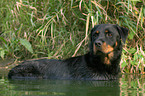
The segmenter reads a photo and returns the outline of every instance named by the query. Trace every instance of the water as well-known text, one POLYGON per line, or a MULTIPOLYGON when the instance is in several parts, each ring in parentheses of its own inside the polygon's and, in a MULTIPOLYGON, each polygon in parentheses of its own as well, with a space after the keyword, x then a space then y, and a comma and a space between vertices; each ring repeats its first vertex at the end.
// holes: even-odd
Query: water
POLYGON ((0 96, 145 96, 145 83, 144 75, 132 74, 133 75, 124 74, 118 79, 120 80, 110 81, 88 81, 70 80, 8 80, 6 76, 7 72, 7 71, 0 69, 0 96))

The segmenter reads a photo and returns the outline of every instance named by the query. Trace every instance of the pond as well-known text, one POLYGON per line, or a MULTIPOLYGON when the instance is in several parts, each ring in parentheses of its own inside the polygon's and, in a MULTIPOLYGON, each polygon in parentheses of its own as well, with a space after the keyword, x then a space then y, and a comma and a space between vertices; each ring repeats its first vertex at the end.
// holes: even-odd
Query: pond
POLYGON ((129 75, 130 74, 125 74, 121 75, 119 79, 114 81, 88 81, 70 80, 8 80, 6 74, 7 76, 7 70, 1 69, 0 70, 0 96, 145 96, 145 83, 144 75, 135 74, 129 75))

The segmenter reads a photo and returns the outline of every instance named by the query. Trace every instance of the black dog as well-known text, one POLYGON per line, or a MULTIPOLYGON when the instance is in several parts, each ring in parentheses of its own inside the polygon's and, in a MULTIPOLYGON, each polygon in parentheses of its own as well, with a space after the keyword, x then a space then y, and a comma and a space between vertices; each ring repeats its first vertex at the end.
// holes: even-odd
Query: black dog
POLYGON ((15 79, 24 78, 22 79, 30 78, 34 78, 53 79, 69 79, 88 80, 106 80, 117 79, 118 75, 120 71, 119 62, 120 64, 122 49, 122 42, 123 40, 124 44, 128 34, 128 29, 112 24, 99 24, 101 25, 96 25, 91 31, 90 41, 91 39, 90 48, 90 52, 84 55, 76 57, 69 58, 65 60, 44 59, 38 60, 26 61, 15 67, 11 70, 9 71, 8 78, 11 79, 15 79))

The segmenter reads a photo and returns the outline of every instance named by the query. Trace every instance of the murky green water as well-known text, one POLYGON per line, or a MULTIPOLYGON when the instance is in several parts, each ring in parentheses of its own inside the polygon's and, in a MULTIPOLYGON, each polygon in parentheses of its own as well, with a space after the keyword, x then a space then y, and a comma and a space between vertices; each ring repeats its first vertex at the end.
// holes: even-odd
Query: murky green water
POLYGON ((7 72, 3 71, 0 71, 0 96, 145 96, 145 83, 144 75, 139 75, 135 74, 131 75, 123 75, 118 79, 120 80, 112 81, 84 81, 66 80, 8 80, 6 76, 7 72))

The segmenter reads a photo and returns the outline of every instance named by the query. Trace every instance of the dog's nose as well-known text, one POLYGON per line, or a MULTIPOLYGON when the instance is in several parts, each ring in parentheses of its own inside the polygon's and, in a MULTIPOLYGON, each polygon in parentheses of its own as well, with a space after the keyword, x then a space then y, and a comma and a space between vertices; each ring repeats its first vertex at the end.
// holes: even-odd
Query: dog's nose
POLYGON ((101 41, 96 41, 95 44, 96 46, 101 47, 102 43, 101 41))

